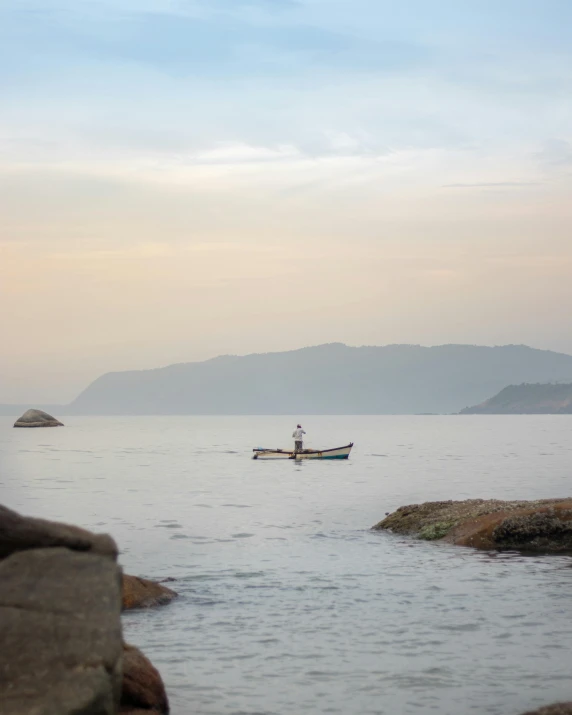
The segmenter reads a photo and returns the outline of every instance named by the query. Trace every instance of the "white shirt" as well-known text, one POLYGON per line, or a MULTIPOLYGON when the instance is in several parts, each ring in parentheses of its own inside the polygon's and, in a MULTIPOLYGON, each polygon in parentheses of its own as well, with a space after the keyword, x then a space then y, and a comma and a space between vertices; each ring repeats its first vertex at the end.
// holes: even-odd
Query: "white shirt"
POLYGON ((292 436, 293 437, 295 441, 302 441, 303 439, 302 435, 306 434, 304 430, 301 428, 297 428, 294 432, 292 436))

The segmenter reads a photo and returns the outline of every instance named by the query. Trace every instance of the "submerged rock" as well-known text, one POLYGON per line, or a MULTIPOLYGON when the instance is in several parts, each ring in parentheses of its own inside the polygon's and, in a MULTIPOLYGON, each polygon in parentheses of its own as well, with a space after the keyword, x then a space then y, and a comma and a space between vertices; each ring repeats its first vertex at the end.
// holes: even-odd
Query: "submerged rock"
POLYGON ((177 593, 159 583, 149 580, 124 574, 122 587, 123 597, 123 608, 126 610, 141 608, 147 608, 162 605, 169 603, 179 595, 177 593))
POLYGON ((159 673, 141 651, 133 646, 125 644, 123 654, 123 678, 120 713, 124 715, 134 715, 140 712, 144 712, 148 715, 167 715, 169 711, 169 705, 163 682, 159 673))
POLYGON ((572 551, 572 499, 554 499, 534 501, 478 500, 430 502, 401 507, 374 526, 373 530, 385 530, 426 540, 441 540, 453 544, 485 549, 514 549, 547 553, 567 552, 572 551))
POLYGON ((64 426, 62 423, 52 416, 43 411, 35 409, 29 409, 15 422, 14 427, 49 427, 64 426))

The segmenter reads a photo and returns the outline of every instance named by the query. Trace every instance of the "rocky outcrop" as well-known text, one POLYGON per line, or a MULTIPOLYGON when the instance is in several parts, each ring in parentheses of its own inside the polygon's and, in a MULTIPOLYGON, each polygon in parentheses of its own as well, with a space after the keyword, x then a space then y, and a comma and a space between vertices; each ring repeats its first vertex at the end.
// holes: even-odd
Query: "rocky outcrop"
POLYGON ((115 715, 119 712, 131 714, 164 715, 168 713, 168 701, 160 675, 140 651, 122 643, 120 615, 122 606, 122 573, 116 562, 117 548, 110 536, 91 533, 77 527, 22 516, 0 505, 0 699, 2 715, 115 715))
POLYGON ((453 544, 483 549, 513 549, 546 553, 572 552, 572 499, 557 499, 533 501, 480 500, 430 502, 405 506, 400 508, 373 527, 374 530, 386 530, 427 540, 441 540, 453 544))
POLYGON ((528 711, 522 715, 572 715, 572 702, 565 702, 543 707, 539 709, 532 711, 528 711))
POLYGON ((49 427, 64 426, 62 423, 52 416, 41 410, 33 409, 29 409, 14 423, 14 427, 49 427))
POLYGON ((169 603, 179 595, 177 593, 159 583, 141 578, 127 575, 123 575, 122 594, 123 592, 123 608, 126 610, 141 608, 147 608, 162 605, 169 603))
POLYGON ((120 712, 125 715, 133 715, 142 711, 149 715, 153 714, 166 715, 169 711, 168 700, 160 674, 138 648, 125 644, 123 658, 123 679, 120 712))

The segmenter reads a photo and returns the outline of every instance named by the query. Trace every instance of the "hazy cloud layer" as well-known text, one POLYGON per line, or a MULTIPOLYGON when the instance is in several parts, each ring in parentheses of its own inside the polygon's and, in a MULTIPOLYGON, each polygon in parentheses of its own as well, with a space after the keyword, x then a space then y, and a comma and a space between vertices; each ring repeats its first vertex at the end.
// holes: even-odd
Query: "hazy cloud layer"
POLYGON ((418 1, 401 6, 381 0, 179 0, 9 0, 0 7, 0 300, 11 308, 0 317, 7 347, 0 359, 0 401, 69 399, 91 378, 109 369, 146 367, 229 352, 280 349, 339 339, 352 343, 423 342, 524 343, 572 351, 572 342, 565 332, 571 300, 572 76, 572 5, 564 0, 418 1))

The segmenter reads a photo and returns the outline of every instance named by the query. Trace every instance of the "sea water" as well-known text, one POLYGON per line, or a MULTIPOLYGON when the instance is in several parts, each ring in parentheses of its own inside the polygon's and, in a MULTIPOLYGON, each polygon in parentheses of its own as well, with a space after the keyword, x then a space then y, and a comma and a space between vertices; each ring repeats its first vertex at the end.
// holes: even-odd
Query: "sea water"
POLYGON ((188 417, 68 417, 64 428, 15 430, 8 419, 0 418, 0 497, 4 504, 23 513, 69 522, 112 534, 121 547, 121 562, 127 573, 158 579, 171 577, 180 599, 165 607, 124 614, 125 639, 143 649, 164 676, 174 715, 297 715, 301 713, 462 715, 469 713, 516 715, 531 707, 572 697, 571 645, 572 641, 571 570, 569 558, 476 551, 371 531, 370 527, 400 505, 433 500, 480 498, 531 499, 572 495, 572 416, 319 416, 303 418, 308 447, 333 447, 356 442, 349 461, 252 461, 253 447, 289 447, 298 417, 188 417))

